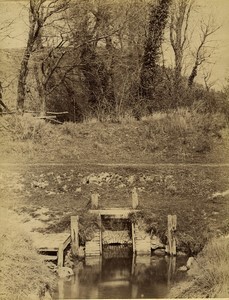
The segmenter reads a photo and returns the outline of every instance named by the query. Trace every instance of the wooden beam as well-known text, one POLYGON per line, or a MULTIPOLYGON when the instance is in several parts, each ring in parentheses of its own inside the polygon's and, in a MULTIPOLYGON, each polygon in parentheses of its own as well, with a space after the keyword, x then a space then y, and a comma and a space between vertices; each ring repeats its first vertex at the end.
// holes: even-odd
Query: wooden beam
POLYGON ((42 255, 42 259, 46 261, 54 261, 58 259, 59 258, 55 255, 56 256, 50 255, 42 255))
POLYGON ((79 217, 77 216, 71 216, 71 243, 72 251, 73 255, 77 255, 78 254, 79 244, 79 217))
POLYGON ((117 218, 128 218, 130 213, 135 213, 140 211, 138 210, 137 210, 126 208, 112 208, 110 209, 97 209, 99 210, 94 209, 90 209, 89 212, 90 213, 97 214, 101 214, 103 217, 104 215, 111 216, 117 216, 117 218))
POLYGON ((64 261, 64 250, 62 242, 59 246, 58 253, 58 263, 57 261, 58 267, 63 267, 64 261))

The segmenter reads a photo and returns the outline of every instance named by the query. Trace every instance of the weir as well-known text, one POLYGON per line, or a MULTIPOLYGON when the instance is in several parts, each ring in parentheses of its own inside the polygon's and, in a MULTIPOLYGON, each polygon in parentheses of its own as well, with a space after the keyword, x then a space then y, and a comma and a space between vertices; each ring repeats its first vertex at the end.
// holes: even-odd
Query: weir
MULTIPOLYGON (((98 194, 93 194, 91 198, 91 205, 93 209, 90 208, 88 212, 97 216, 100 226, 94 231, 92 239, 85 242, 85 257, 99 256, 102 255, 103 249, 106 245, 114 245, 119 244, 128 245, 132 245, 133 254, 142 255, 151 255, 151 236, 139 227, 138 223, 133 223, 129 217, 132 214, 141 211, 137 209, 138 205, 138 196, 135 188, 132 192, 132 208, 108 208, 98 209, 98 194)), ((79 254, 79 216, 71 216, 71 234, 65 233, 43 235, 39 234, 34 237, 35 245, 39 253, 44 254, 44 260, 56 260, 58 267, 62 267, 64 262, 64 252, 67 247, 71 245, 72 252, 75 256, 79 254)), ((176 215, 168 215, 168 243, 166 247, 166 253, 170 255, 176 255, 176 241, 175 234, 177 223, 176 215)))

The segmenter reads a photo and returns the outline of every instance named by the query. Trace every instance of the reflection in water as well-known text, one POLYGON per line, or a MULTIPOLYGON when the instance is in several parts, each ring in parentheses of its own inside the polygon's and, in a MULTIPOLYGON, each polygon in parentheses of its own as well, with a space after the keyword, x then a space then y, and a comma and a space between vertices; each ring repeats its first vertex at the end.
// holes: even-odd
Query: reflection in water
MULTIPOLYGON (((86 257, 85 262, 81 262, 76 265, 74 271, 74 275, 68 279, 60 279, 58 285, 58 291, 54 297, 54 299, 79 299, 81 298, 88 299, 92 298, 97 299, 102 299, 117 298, 122 299, 129 298, 166 298, 170 285, 180 279, 180 273, 176 271, 176 258, 148 256, 138 256, 124 255, 120 257, 115 257, 104 253, 103 257, 86 257)), ((178 265, 178 268, 182 263, 180 260, 178 265)))

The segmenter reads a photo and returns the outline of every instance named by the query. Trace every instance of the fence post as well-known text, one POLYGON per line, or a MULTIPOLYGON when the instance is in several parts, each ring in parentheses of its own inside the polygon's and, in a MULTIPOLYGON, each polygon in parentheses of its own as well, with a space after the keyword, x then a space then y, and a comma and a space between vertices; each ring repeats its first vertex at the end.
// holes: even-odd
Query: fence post
POLYGON ((97 193, 93 194, 91 196, 91 208, 93 209, 97 209, 98 207, 98 202, 99 194, 97 193))
POLYGON ((135 209, 137 208, 139 203, 138 199, 138 195, 136 187, 134 187, 132 191, 132 208, 135 209))
POLYGON ((77 216, 71 216, 71 243, 72 251, 73 255, 77 255, 78 254, 79 244, 79 226, 78 221, 79 223, 79 217, 77 216))

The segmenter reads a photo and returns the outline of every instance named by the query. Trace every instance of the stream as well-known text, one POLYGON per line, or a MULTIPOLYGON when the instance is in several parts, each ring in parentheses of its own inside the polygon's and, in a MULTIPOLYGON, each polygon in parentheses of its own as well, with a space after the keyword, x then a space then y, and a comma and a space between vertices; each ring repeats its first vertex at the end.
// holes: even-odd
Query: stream
POLYGON ((64 299, 115 299, 158 298, 166 298, 168 294, 170 287, 184 278, 184 273, 179 271, 178 268, 186 263, 187 257, 181 257, 154 256, 146 255, 142 256, 138 255, 133 255, 130 249, 118 250, 114 247, 103 251, 102 257, 87 257, 82 261, 76 263, 74 269, 74 275, 68 278, 59 279, 58 283, 58 287, 53 298, 57 300, 64 299))

